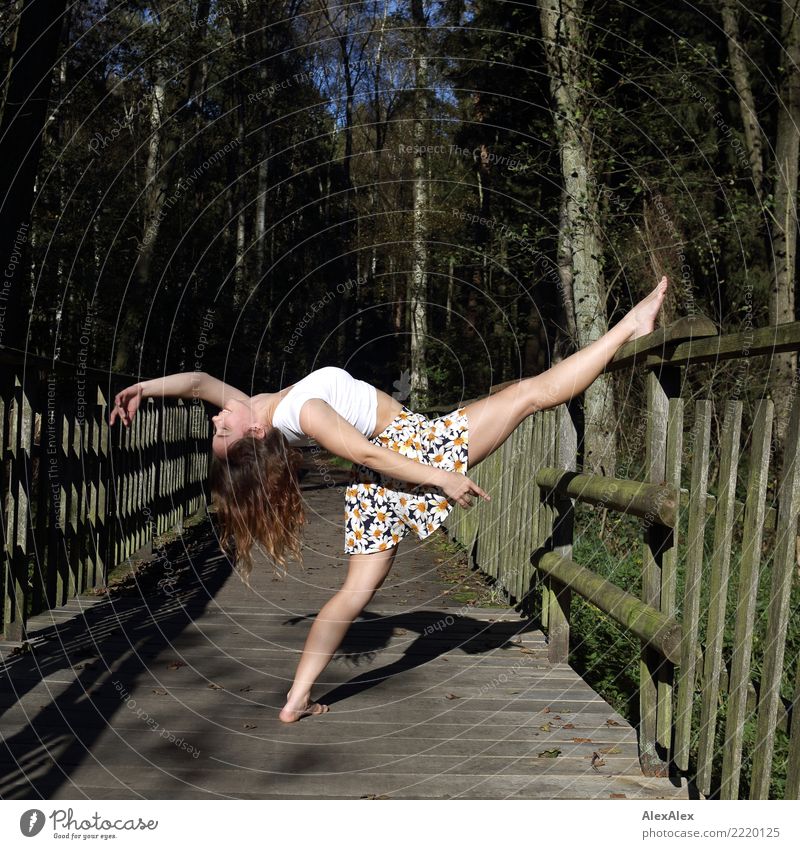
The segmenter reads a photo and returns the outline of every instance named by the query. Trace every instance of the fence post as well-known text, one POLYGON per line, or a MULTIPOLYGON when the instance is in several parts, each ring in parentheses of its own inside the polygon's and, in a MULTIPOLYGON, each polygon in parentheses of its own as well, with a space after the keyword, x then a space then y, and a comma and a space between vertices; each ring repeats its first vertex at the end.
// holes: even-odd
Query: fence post
MULTIPOLYGON (((548 628, 548 658, 551 663, 569 663, 570 612, 572 592, 570 587, 550 577, 548 628)), ((577 431, 567 405, 562 403, 553 413, 556 441, 554 464, 556 468, 576 472, 577 452, 577 431)), ((562 556, 571 559, 574 527, 574 507, 572 499, 553 491, 550 496, 553 505, 552 550, 562 556)))
MULTIPOLYGON (((667 462, 666 447, 668 438, 669 410, 669 398, 680 396, 680 369, 673 366, 661 366, 659 372, 649 368, 646 378, 647 406, 647 436, 645 478, 649 483, 664 484, 667 480, 667 462)), ((639 758, 643 773, 647 776, 667 777, 669 773, 665 750, 658 742, 657 707, 658 701, 658 683, 665 660, 658 652, 643 641, 641 645, 639 671, 640 678, 639 693, 639 758)), ((641 599, 656 609, 661 610, 662 564, 663 553, 668 541, 669 529, 651 521, 644 529, 641 599)))

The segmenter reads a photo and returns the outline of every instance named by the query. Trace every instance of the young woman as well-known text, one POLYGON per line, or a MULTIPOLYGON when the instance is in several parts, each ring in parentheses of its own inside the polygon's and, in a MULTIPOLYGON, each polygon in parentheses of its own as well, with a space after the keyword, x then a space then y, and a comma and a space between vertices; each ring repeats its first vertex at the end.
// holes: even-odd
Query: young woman
POLYGON ((585 390, 603 371, 618 349, 626 342, 651 332, 668 286, 666 277, 607 334, 539 375, 528 378, 443 416, 428 420, 381 391, 335 367, 317 369, 291 387, 251 397, 204 373, 182 373, 136 384, 117 394, 110 424, 118 417, 128 427, 143 397, 160 396, 199 397, 222 409, 212 420, 215 425, 210 481, 221 529, 221 545, 228 554, 235 552, 242 578, 247 582, 252 568, 251 549, 258 540, 275 562, 283 564, 288 553, 298 558, 304 516, 291 448, 310 440, 355 464, 353 483, 345 491, 345 552, 350 555, 344 585, 322 608, 312 625, 280 720, 289 722, 328 711, 328 706, 311 701, 311 688, 341 643, 350 625, 372 598, 389 573, 400 540, 410 529, 424 539, 446 519, 454 501, 467 508, 475 497, 490 499, 465 473, 497 449, 526 417, 566 402, 585 390))

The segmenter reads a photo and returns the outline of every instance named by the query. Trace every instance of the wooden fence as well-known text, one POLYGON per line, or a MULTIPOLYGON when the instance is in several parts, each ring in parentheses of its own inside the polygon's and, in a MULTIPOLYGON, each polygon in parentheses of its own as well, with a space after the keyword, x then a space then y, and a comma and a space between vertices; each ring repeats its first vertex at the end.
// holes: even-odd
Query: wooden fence
POLYGON ((212 426, 203 401, 145 400, 128 429, 117 422, 109 428, 108 417, 116 392, 138 379, 32 357, 0 347, 0 486, 4 557, 0 630, 7 640, 25 640, 27 617, 60 606, 88 588, 104 584, 109 571, 157 535, 181 523, 184 518, 204 507, 212 426))
POLYGON ((570 661, 570 609, 573 592, 639 640, 639 745, 641 766, 646 775, 684 774, 705 797, 739 799, 743 759, 749 768, 750 798, 767 799, 774 770, 786 775, 781 797, 796 800, 800 795, 800 724, 791 720, 800 695, 800 592, 796 546, 798 542, 800 401, 793 402, 781 470, 770 469, 774 406, 770 399, 755 400, 749 433, 742 433, 742 400, 702 399, 688 404, 680 395, 687 365, 800 350, 800 322, 754 331, 749 335, 718 336, 709 321, 683 319, 620 350, 608 371, 643 366, 647 403, 643 480, 633 481, 579 473, 577 427, 566 404, 531 416, 500 448, 470 473, 476 482, 496 497, 469 510, 454 508, 447 530, 467 548, 476 566, 496 580, 510 603, 531 614, 539 613, 553 664, 570 661), (638 595, 572 559, 577 506, 587 511, 598 506, 642 520, 641 591, 638 595), (721 412, 722 425, 712 446, 712 419, 721 412), (681 481, 683 455, 691 472, 687 487, 681 481), (684 435, 684 416, 691 412, 692 428, 684 435), (716 482, 709 481, 709 469, 717 469, 716 482), (775 760, 776 742, 780 742, 781 759, 775 760))

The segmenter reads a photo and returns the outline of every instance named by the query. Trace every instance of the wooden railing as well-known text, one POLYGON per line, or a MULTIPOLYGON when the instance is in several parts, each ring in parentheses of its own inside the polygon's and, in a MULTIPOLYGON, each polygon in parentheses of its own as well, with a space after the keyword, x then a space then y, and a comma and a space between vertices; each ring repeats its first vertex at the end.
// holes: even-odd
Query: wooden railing
POLYGON ((634 481, 578 473, 578 430, 566 405, 538 413, 524 422, 500 449, 470 472, 477 483, 496 497, 467 511, 455 507, 447 529, 467 549, 476 566, 495 580, 510 604, 533 616, 538 612, 547 636, 550 662, 567 664, 570 654, 570 606, 574 592, 639 640, 639 759, 645 775, 686 775, 705 797, 739 799, 743 758, 749 759, 750 798, 768 799, 773 770, 785 771, 784 799, 800 797, 800 723, 792 720, 800 695, 800 607, 797 554, 800 483, 800 400, 792 403, 781 470, 770 469, 774 406, 770 399, 756 399, 749 432, 742 433, 742 400, 701 399, 688 404, 680 396, 682 368, 693 364, 800 349, 800 322, 759 330, 747 335, 719 336, 707 320, 685 319, 622 348, 608 371, 644 366, 647 399, 644 480, 634 481), (590 505, 641 519, 643 537, 640 597, 573 559, 576 506, 590 505), (718 444, 711 445, 712 418, 719 407, 724 415, 718 444), (687 488, 681 482, 683 453, 690 458, 691 479, 687 488), (693 424, 684 450, 684 413, 692 412, 693 424), (709 469, 716 469, 715 496, 710 495, 709 469), (778 733, 784 755, 778 764, 774 758, 778 733), (767 505, 770 482, 777 497, 767 505), (744 502, 735 500, 740 481, 744 502), (732 565, 732 539, 737 552, 732 565))
POLYGON ((27 617, 60 606, 88 588, 103 584, 110 570, 152 539, 205 506, 205 482, 208 467, 211 427, 204 401, 169 399, 165 402, 146 399, 128 429, 118 422, 109 428, 108 415, 116 392, 139 379, 32 357, 0 347, 0 484, 4 558, 0 618, 0 630, 7 641, 25 640, 27 617))

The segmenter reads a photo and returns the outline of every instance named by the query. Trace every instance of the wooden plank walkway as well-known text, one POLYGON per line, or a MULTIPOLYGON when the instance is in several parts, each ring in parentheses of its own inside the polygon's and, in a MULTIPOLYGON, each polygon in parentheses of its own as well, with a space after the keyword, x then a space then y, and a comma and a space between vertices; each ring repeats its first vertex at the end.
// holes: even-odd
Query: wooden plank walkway
POLYGON ((309 519, 305 570, 293 566, 281 581, 266 564, 254 570, 253 591, 248 591, 219 555, 214 540, 196 533, 194 550, 171 556, 166 570, 174 585, 146 585, 129 596, 78 599, 31 622, 32 652, 12 654, 12 645, 0 643, 0 798, 92 799, 129 798, 647 798, 690 798, 687 785, 640 775, 635 730, 567 665, 548 665, 543 633, 505 608, 469 608, 451 598, 453 587, 440 578, 435 543, 403 542, 392 572, 316 686, 314 696, 332 705, 329 713, 286 726, 277 719, 313 616, 341 583, 347 560, 341 552, 342 488, 318 485, 310 475, 305 479, 309 519))

